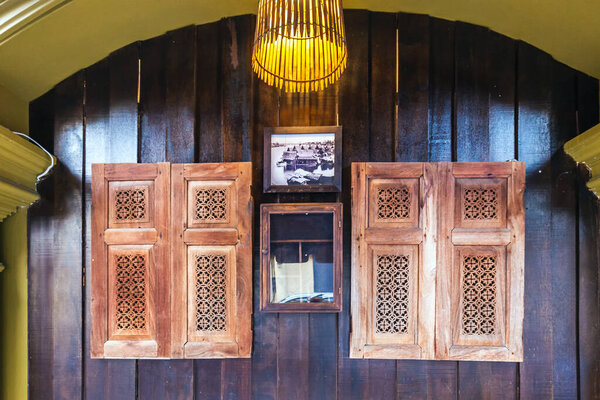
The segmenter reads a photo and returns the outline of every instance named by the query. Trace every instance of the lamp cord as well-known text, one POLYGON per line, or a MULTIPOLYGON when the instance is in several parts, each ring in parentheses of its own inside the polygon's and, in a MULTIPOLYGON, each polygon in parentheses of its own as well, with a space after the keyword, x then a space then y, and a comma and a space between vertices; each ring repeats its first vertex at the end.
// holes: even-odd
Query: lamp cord
POLYGON ((38 183, 42 178, 46 176, 49 172, 55 165, 55 159, 49 151, 48 151, 34 139, 27 135, 19 132, 14 131, 12 132, 16 135, 21 136, 32 142, 36 145, 41 149, 49 156, 51 163, 46 170, 39 175, 38 175, 36 179, 36 183, 38 183))

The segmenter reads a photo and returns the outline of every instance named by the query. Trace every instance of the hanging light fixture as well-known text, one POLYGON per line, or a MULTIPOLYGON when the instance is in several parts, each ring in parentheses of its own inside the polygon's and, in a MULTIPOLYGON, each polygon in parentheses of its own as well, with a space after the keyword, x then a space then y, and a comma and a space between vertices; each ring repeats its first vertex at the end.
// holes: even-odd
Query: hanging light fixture
POLYGON ((259 0, 258 15, 252 57, 252 68, 264 82, 288 92, 305 92, 323 90, 338 79, 346 68, 347 52, 341 0, 259 0))

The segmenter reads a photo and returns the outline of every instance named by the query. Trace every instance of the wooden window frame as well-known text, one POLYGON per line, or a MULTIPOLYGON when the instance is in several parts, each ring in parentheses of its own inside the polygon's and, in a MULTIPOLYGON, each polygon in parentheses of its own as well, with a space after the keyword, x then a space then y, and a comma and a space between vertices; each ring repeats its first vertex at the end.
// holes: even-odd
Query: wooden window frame
POLYGON ((274 204, 261 204, 261 239, 260 243, 261 255, 261 272, 260 305, 261 311, 266 312, 288 313, 305 312, 342 312, 342 232, 342 203, 278 203, 274 204), (288 214, 291 213, 333 213, 333 219, 333 299, 333 303, 271 303, 270 298, 270 286, 269 282, 270 270, 270 216, 274 214, 288 214))
POLYGON ((524 232, 524 212, 525 165, 521 162, 485 162, 481 163, 352 163, 352 275, 351 300, 352 328, 350 342, 350 358, 422 359, 486 361, 523 361, 524 232), (420 259, 418 275, 418 304, 411 317, 417 319, 419 329, 413 342, 401 338, 379 341, 373 339, 372 329, 375 312, 372 306, 373 273, 371 249, 383 246, 401 248, 410 244, 420 246, 420 259), (493 334, 461 333, 461 303, 465 294, 461 290, 462 253, 476 255, 492 255, 495 261, 494 299, 495 321, 493 334), (419 223, 417 227, 410 220, 387 224, 392 228, 386 229, 384 223, 372 224, 373 210, 372 181, 397 182, 418 176, 421 180, 419 198, 419 223), (475 187, 484 186, 494 188, 491 203, 495 211, 482 219, 465 218, 463 189, 465 185, 475 187))
MULTIPOLYGON (((92 319, 91 358, 133 358, 137 359, 178 358, 247 358, 251 356, 252 340, 252 233, 251 163, 179 164, 158 163, 154 164, 92 164, 92 227, 91 310, 92 319), (191 288, 192 266, 186 262, 189 248, 195 251, 217 252, 225 257, 223 287, 226 293, 222 297, 225 310, 218 317, 224 317, 226 329, 209 327, 202 335, 191 335, 188 326, 191 319, 191 288), (193 220, 193 208, 198 206, 192 203, 188 194, 188 184, 220 189, 226 187, 207 221, 193 220), (136 271, 140 267, 142 278, 136 277, 137 285, 132 289, 117 289, 116 258, 130 253, 141 256, 144 261, 142 268, 137 264, 123 267, 136 271), (117 322, 116 312, 129 314, 118 316, 124 321, 141 321, 132 328, 124 327, 117 322), (137 306, 117 308, 115 304, 125 298, 137 306), (140 311, 139 299, 143 299, 144 311, 140 311), (138 189, 140 193, 121 193, 138 189), (227 208, 224 212, 219 201, 223 202, 227 208), (118 290, 123 292, 117 300, 118 290)), ((134 279, 127 275, 127 286, 134 279)), ((215 286, 221 285, 220 276, 215 286)))

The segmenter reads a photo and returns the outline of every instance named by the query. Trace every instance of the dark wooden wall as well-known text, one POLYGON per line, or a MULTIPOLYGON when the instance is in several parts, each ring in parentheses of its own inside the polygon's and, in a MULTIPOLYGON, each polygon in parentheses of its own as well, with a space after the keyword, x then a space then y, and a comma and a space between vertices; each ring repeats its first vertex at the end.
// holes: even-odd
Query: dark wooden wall
POLYGON ((483 399, 600 398, 600 314, 598 300, 598 214, 594 200, 584 187, 583 177, 560 148, 566 140, 598 123, 598 81, 553 60, 547 53, 479 26, 416 15, 347 10, 345 14, 350 58, 347 70, 337 84, 323 92, 307 95, 285 95, 259 81, 250 70, 250 57, 255 17, 246 15, 196 27, 191 26, 124 47, 98 63, 69 77, 31 104, 30 133, 61 159, 52 177, 40 185, 42 200, 30 211, 29 266, 29 310, 30 394, 32 399, 283 399, 483 399), (81 286, 90 276, 90 165, 96 162, 157 162, 253 161, 255 213, 263 202, 344 201, 344 311, 339 314, 265 314, 258 311, 259 219, 254 222, 254 342, 252 360, 103 361, 89 359, 89 285, 81 286), (350 164, 354 161, 502 161, 515 158, 527 162, 526 219, 526 286, 523 363, 443 362, 394 360, 352 360, 348 359, 350 316, 350 164), (262 194, 263 127, 269 126, 338 124, 343 125, 343 190, 342 194, 262 194))

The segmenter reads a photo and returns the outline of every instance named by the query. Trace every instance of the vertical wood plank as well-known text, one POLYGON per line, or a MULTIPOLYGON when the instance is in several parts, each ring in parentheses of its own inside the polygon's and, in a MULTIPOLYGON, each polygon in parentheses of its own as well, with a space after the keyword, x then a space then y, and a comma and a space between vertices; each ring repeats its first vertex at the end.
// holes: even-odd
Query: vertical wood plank
MULTIPOLYGON (((395 117, 396 61, 396 30, 397 26, 396 15, 389 13, 378 13, 370 12, 370 19, 370 102, 369 161, 394 161, 395 117)), ((393 399, 396 395, 396 360, 369 360, 369 371, 368 398, 377 399, 393 399)))
POLYGON ((453 113, 454 85, 455 43, 454 32, 456 23, 436 18, 430 18, 430 50, 431 54, 430 61, 429 104, 429 132, 428 161, 435 162, 452 161, 453 113))
POLYGON ((520 364, 520 399, 550 398, 553 396, 553 369, 552 308, 551 255, 550 247, 551 239, 551 173, 549 161, 551 154, 551 137, 550 124, 552 101, 551 93, 552 83, 552 60, 548 55, 524 43, 518 42, 518 150, 519 160, 527 162, 526 173, 527 189, 525 193, 526 218, 525 289, 525 313, 523 337, 524 341, 524 362, 520 364))
MULTIPOLYGON (((514 157, 515 138, 514 133, 514 98, 515 82, 514 45, 512 40, 491 32, 486 28, 464 23, 456 23, 456 124, 457 128, 456 149, 456 157, 458 161, 504 161, 514 157), (507 157, 500 160, 493 160, 494 156, 507 157)), ((512 399, 517 398, 517 363, 459 362, 458 371, 459 398, 469 399, 474 398, 512 399)))
POLYGON ((488 71, 489 67, 489 57, 486 38, 488 37, 489 29, 483 27, 465 23, 457 22, 455 26, 456 50, 455 58, 456 68, 455 96, 456 100, 456 161, 486 161, 489 157, 489 97, 488 93, 489 85, 488 71))
MULTIPOLYGON (((50 176, 36 186, 41 199, 30 207, 28 214, 28 308, 29 398, 34 399, 42 398, 49 393, 53 393, 52 369, 53 349, 51 330, 53 315, 53 308, 50 299, 52 295, 51 285, 53 271, 49 266, 52 261, 52 255, 47 250, 53 246, 52 222, 54 190, 54 177, 50 176)), ((54 99, 55 95, 54 89, 30 103, 30 135, 52 153, 54 153, 54 99)))
POLYGON ((308 318, 307 314, 280 314, 279 318, 278 333, 278 358, 277 363, 278 385, 278 399, 295 400, 308 399, 308 377, 309 373, 308 362, 308 318))
MULTIPOLYGON (((277 382, 278 378, 277 369, 278 341, 277 337, 278 315, 273 313, 261 313, 260 308, 260 231, 261 233, 260 218, 255 217, 253 223, 253 277, 254 281, 253 302, 253 312, 254 330, 252 364, 252 398, 258 400, 272 400, 277 399, 277 382)), ((261 140, 265 127, 277 126, 278 118, 278 103, 279 93, 278 89, 267 85, 254 76, 255 83, 254 112, 254 134, 252 158, 253 168, 253 180, 252 193, 254 200, 254 216, 260 215, 260 204, 265 201, 273 203, 274 195, 262 193, 263 183, 263 155, 264 141, 261 140)))
MULTIPOLYGON (((220 43, 219 39, 220 23, 217 22, 196 27, 196 49, 197 53, 196 62, 196 122, 197 128, 195 138, 198 149, 197 156, 197 162, 219 162, 223 159, 221 111, 220 76, 220 43)), ((194 395, 197 400, 208 400, 221 398, 222 359, 207 360, 194 360, 194 395)))
MULTIPOLYGON (((246 15, 231 18, 221 21, 221 64, 223 135, 223 161, 252 161, 253 97, 253 74, 251 67, 252 42, 255 24, 255 17, 251 15, 246 15)), ((232 376, 238 377, 236 381, 225 381, 222 387, 222 397, 243 399, 250 398, 252 392, 251 383, 251 359, 242 360, 222 360, 222 381, 232 376)))
POLYGON ((50 264, 44 266, 53 271, 50 302, 54 310, 51 327, 53 359, 53 398, 77 398, 82 396, 82 357, 83 277, 82 273, 83 263, 82 253, 83 245, 83 235, 82 184, 84 139, 83 110, 84 77, 82 71, 59 83, 55 89, 54 154, 60 160, 54 172, 54 182, 53 217, 52 228, 46 231, 53 239, 50 264))
MULTIPOLYGON (((85 155, 85 184, 84 195, 86 231, 85 238, 86 305, 89 304, 91 283, 90 275, 91 231, 91 164, 96 163, 105 163, 112 162, 115 156, 111 152, 111 135, 108 116, 110 112, 110 61, 114 65, 115 59, 111 60, 107 58, 86 69, 86 98, 84 107, 86 126, 85 155)), ((99 360, 90 358, 89 335, 91 328, 91 316, 87 305, 85 312, 84 353, 85 359, 84 398, 91 399, 131 399, 135 397, 135 381, 136 363, 132 360, 99 360)), ((137 149, 130 149, 129 162, 137 162, 137 149)), ((137 136, 137 131, 123 134, 137 136)), ((130 76, 131 80, 136 76, 130 76)))
POLYGON ((398 27, 398 57, 399 61, 398 76, 398 112, 397 121, 398 125, 396 137, 396 161, 426 161, 428 156, 428 133, 430 44, 429 16, 424 15, 400 13, 397 15, 398 27))
POLYGON ((110 147, 110 153, 112 157, 112 162, 130 162, 132 153, 135 153, 139 161, 138 146, 138 106, 137 102, 139 65, 139 43, 136 42, 122 48, 111 54, 109 58, 110 88, 110 109, 109 113, 110 147))
MULTIPOLYGON (((599 214, 598 201, 585 185, 587 174, 581 166, 578 176, 578 298, 579 384, 579 396, 583 399, 591 399, 600 398, 600 342, 598 338, 600 334, 600 298, 599 259, 598 250, 600 243, 598 237, 600 230, 598 219, 599 214)), ((599 122, 598 93, 598 80, 592 78, 581 73, 577 73, 577 117, 578 133, 582 133, 599 122)))
POLYGON ((393 161, 394 157, 395 121, 396 55, 396 15, 388 13, 372 13, 370 15, 370 41, 369 45, 371 50, 370 63, 370 108, 371 112, 370 125, 370 161, 393 161), (377 151, 372 150, 377 147, 377 151))
MULTIPOLYGON (((194 27, 187 27, 167 33, 163 51, 159 45, 153 48, 155 52, 165 51, 166 57, 163 62, 165 76, 163 81, 164 89, 154 89, 159 93, 164 93, 165 99, 164 120, 154 119, 158 126, 149 126, 147 130, 141 132, 141 142, 148 143, 154 140, 166 149, 162 159, 152 159, 152 161, 185 162, 193 162, 195 153, 194 142, 195 110, 195 44, 196 36, 194 27)), ((192 398, 194 390, 194 364, 192 360, 138 360, 138 397, 143 398, 192 398)), ((150 162, 145 158, 151 154, 141 153, 139 156, 140 162, 150 162)), ((151 60, 160 55, 155 54, 150 56, 151 60)), ((146 63, 143 58, 140 63, 146 63)))
POLYGON ((488 70, 489 86, 489 119, 488 123, 489 135, 489 154, 488 161, 506 161, 516 158, 515 119, 516 93, 516 42, 512 39, 491 31, 488 33, 489 63, 488 70))
POLYGON ((166 134, 167 130, 165 114, 166 110, 166 102, 165 93, 166 89, 165 74, 166 61, 165 57, 166 37, 161 36, 141 42, 140 51, 141 64, 140 69, 140 151, 145 161, 151 163, 165 160, 167 152, 166 145, 166 134))
POLYGON ((170 32, 166 35, 168 45, 166 51, 166 114, 167 134, 167 161, 175 163, 185 163, 194 162, 195 152, 195 134, 196 88, 195 80, 196 76, 196 31, 195 26, 189 26, 170 32))
POLYGON ((198 159, 202 162, 221 162, 223 158, 223 150, 221 92, 222 83, 221 78, 221 53, 220 22, 209 23, 197 27, 197 55, 196 68, 197 106, 196 110, 198 159))
POLYGON ((574 70, 557 62, 553 62, 552 96, 551 143, 552 214, 551 249, 553 328, 553 351, 554 397, 564 399, 577 398, 577 307, 575 301, 565 301, 565 299, 575 299, 577 295, 577 210, 576 171, 574 161, 562 151, 563 144, 576 135, 576 82, 574 70))
POLYGON ((343 237, 344 249, 343 272, 343 310, 338 316, 338 378, 337 383, 338 399, 362 399, 368 397, 369 360, 349 360, 350 298, 350 278, 351 262, 350 257, 351 229, 351 209, 350 205, 351 169, 351 162, 368 161, 369 157, 369 90, 368 86, 369 72, 369 13, 363 10, 344 10, 349 58, 347 68, 339 82, 339 113, 340 123, 343 127, 342 144, 343 152, 342 197, 344 205, 343 237))
MULTIPOLYGON (((318 314, 314 313, 308 315, 308 399, 336 399, 337 362, 337 313, 318 314)), ((334 84, 323 91, 309 94, 308 98, 309 112, 307 125, 319 126, 330 125, 336 125, 336 88, 334 84)), ((309 194, 309 198, 313 201, 328 201, 334 198, 334 193, 309 194)))
POLYGON ((222 70, 221 74, 222 90, 223 142, 223 161, 227 162, 236 161, 251 161, 251 145, 250 141, 252 122, 252 77, 251 63, 252 41, 255 23, 255 16, 245 15, 226 19, 221 21, 221 42, 222 70))

